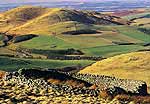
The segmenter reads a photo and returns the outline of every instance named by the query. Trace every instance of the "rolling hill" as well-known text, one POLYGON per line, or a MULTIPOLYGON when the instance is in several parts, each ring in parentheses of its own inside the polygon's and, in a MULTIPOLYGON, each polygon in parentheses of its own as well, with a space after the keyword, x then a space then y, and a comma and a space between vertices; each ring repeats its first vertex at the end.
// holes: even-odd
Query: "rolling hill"
POLYGON ((150 81, 150 52, 146 51, 148 52, 136 52, 125 54, 120 55, 109 58, 101 61, 97 62, 91 66, 88 67, 80 71, 80 73, 84 73, 97 74, 101 75, 114 76, 119 78, 128 79, 133 79, 146 81, 149 85, 150 81))
POLYGON ((132 25, 135 26, 139 26, 145 28, 150 28, 150 13, 148 13, 138 18, 134 19, 132 25))
POLYGON ((51 33, 48 27, 54 24, 61 23, 61 22, 74 21, 85 24, 115 24, 119 25, 128 24, 128 21, 126 21, 120 18, 115 16, 105 15, 97 12, 83 11, 73 10, 57 8, 48 8, 29 6, 23 6, 5 12, 0 14, 0 32, 3 32, 8 31, 8 33, 13 34, 26 34, 33 33, 38 30, 43 30, 43 32, 48 31, 46 32, 51 33))
MULTIPOLYGON (((61 49, 62 52, 70 49, 78 50, 83 53, 81 56, 90 57, 103 57, 105 58, 124 53, 133 52, 135 51, 149 49, 149 47, 143 45, 149 43, 150 37, 148 34, 141 31, 136 27, 127 25, 129 22, 119 17, 110 15, 108 14, 104 14, 92 11, 83 11, 67 9, 55 8, 47 8, 32 6, 23 6, 1 13, 0 16, 0 34, 0 50, 0 56, 4 56, 8 61, 12 62, 11 58, 14 56, 15 60, 24 60, 24 58, 33 58, 36 60, 30 59, 26 60, 31 63, 31 67, 39 65, 31 62, 37 61, 36 59, 42 58, 43 63, 40 67, 46 68, 44 63, 53 64, 53 60, 51 61, 47 61, 47 54, 45 57, 45 52, 53 52, 52 55, 57 56, 61 49), (4 46, 3 38, 4 39, 3 35, 7 35, 14 37, 8 42, 8 46, 4 46), (22 51, 17 51, 21 49, 25 49, 22 51), (6 34, 2 33, 6 32, 6 34), (36 53, 33 52, 36 51, 36 53)), ((63 64, 60 66, 69 66, 72 64, 71 61, 67 60, 64 62, 64 60, 57 60, 54 64, 63 64)), ((74 65, 78 65, 79 61, 81 63, 85 61, 79 60, 77 62, 73 59, 74 65)), ((92 60, 88 60, 87 65, 91 64, 92 60)), ((11 68, 12 66, 9 64, 6 70, 11 68)), ((55 68, 55 66, 46 66, 50 68, 55 68)), ((68 56, 65 54, 60 54, 58 55, 64 56, 68 56)), ((19 69, 16 67, 13 66, 15 70, 19 69)), ((1 66, 0 68, 4 69, 4 66, 1 66)), ((24 67, 24 63, 23 65, 19 68, 23 67, 24 67)), ((18 64, 18 61, 14 65, 18 64)), ((36 63, 41 62, 40 60, 36 63)), ((76 55, 72 54, 73 55, 76 57, 76 55)))
POLYGON ((128 17, 128 16, 141 14, 147 11, 150 11, 146 8, 135 8, 137 9, 132 9, 126 10, 116 11, 112 13, 112 15, 121 17, 125 18, 123 17, 128 17))
POLYGON ((123 12, 121 11, 117 13, 114 13, 115 16, 121 16, 121 18, 131 21, 131 24, 129 25, 136 26, 137 26, 145 28, 150 28, 150 21, 149 23, 150 19, 150 9, 148 8, 142 8, 140 9, 131 10, 127 11, 129 10, 123 12))

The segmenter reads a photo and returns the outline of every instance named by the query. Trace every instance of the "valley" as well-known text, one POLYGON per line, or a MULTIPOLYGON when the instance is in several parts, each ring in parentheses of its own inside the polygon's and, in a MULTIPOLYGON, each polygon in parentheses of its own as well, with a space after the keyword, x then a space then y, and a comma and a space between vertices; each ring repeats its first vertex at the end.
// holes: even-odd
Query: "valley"
POLYGON ((82 104, 94 103, 99 104, 133 104, 146 104, 150 103, 149 91, 150 83, 149 78, 150 62, 149 64, 150 56, 150 47, 149 16, 150 10, 146 8, 142 8, 127 10, 108 12, 103 12, 84 10, 61 8, 52 8, 36 6, 20 6, 0 13, 0 87, 0 103, 6 103, 10 102, 15 103, 31 103, 47 104, 51 103, 62 104, 78 104, 79 102, 82 104), (80 99, 76 99, 77 96, 80 99))

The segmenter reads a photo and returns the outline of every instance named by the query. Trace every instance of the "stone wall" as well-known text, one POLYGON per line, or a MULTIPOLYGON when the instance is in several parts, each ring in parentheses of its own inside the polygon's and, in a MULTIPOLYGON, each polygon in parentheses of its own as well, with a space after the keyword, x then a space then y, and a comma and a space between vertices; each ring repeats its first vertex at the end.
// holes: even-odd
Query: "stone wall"
MULTIPOLYGON (((111 95, 123 94, 140 95, 147 95, 147 86, 145 82, 136 80, 124 79, 120 79, 113 77, 106 76, 102 75, 98 75, 84 74, 78 74, 76 73, 72 74, 65 72, 56 71, 55 69, 51 70, 45 70, 43 71, 35 69, 22 69, 17 72, 12 72, 6 73, 5 78, 6 79, 8 80, 14 77, 19 76, 23 76, 28 79, 40 79, 42 78, 44 80, 49 78, 58 79, 64 81, 71 80, 69 79, 80 82, 85 84, 85 87, 90 87, 92 85, 96 85, 99 90, 99 91, 103 91, 107 90, 111 95)), ((60 84, 62 84, 61 82, 60 84)))
POLYGON ((122 89, 128 93, 133 94, 142 95, 146 95, 147 93, 147 86, 145 82, 143 81, 136 80, 124 79, 118 79, 114 77, 111 77, 102 75, 98 75, 84 74, 73 74, 72 76, 75 78, 83 80, 88 82, 92 84, 95 84, 99 86, 101 90, 104 90, 110 88, 117 87, 122 89))

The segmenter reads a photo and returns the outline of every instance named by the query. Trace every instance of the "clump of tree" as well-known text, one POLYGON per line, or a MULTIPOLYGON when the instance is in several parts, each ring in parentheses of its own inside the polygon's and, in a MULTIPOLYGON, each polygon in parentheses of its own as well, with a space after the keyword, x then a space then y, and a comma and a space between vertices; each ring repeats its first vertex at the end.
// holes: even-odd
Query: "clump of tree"
POLYGON ((26 35, 18 36, 14 37, 13 42, 16 43, 24 41, 29 40, 35 37, 36 37, 38 36, 33 34, 30 34, 26 35))
POLYGON ((70 35, 74 35, 87 34, 93 34, 100 33, 95 30, 89 29, 84 30, 86 29, 82 29, 82 30, 71 31, 63 32, 63 34, 70 35))
MULTIPOLYGON (((28 50, 31 52, 36 54, 40 54, 48 56, 58 56, 71 55, 83 55, 84 53, 82 51, 71 48, 67 49, 61 50, 46 50, 34 49, 28 50)), ((21 50, 22 50, 22 49, 21 48, 21 50)))
POLYGON ((150 29, 144 28, 138 28, 138 30, 147 34, 150 35, 150 29))
POLYGON ((8 32, 16 26, 12 26, 14 27, 8 29, 8 30, 4 32, 0 32, 0 33, 2 36, 2 41, 4 45, 2 46, 4 47, 8 45, 10 40, 12 40, 14 36, 13 35, 9 35, 9 33, 8 32))
POLYGON ((3 46, 7 46, 9 43, 9 41, 13 39, 13 36, 9 35, 5 35, 4 33, 2 40, 3 44, 3 46))

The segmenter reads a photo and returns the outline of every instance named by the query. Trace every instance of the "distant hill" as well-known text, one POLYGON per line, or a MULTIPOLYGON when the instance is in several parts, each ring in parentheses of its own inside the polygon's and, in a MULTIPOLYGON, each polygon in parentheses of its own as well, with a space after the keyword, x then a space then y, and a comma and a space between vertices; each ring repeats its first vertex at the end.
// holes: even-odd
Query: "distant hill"
POLYGON ((119 17, 131 15, 143 13, 144 11, 145 10, 140 10, 136 9, 134 10, 129 10, 117 11, 113 13, 112 14, 112 15, 119 16, 119 17))
POLYGON ((139 26, 145 28, 150 28, 150 12, 146 13, 144 14, 146 15, 142 15, 139 17, 137 17, 133 19, 133 23, 131 25, 135 26, 139 26))
POLYGON ((116 12, 115 12, 110 15, 118 16, 122 18, 131 22, 130 25, 133 26, 139 26, 145 28, 149 28, 150 26, 150 8, 140 8, 138 9, 128 10, 116 12))
POLYGON ((35 31, 40 31, 38 30, 50 32, 49 26, 54 25, 52 24, 62 23, 63 25, 63 22, 73 21, 78 22, 84 24, 88 24, 107 25, 113 24, 120 25, 124 25, 128 24, 128 21, 126 21, 118 17, 99 13, 98 12, 88 11, 82 11, 65 9, 57 8, 47 8, 32 6, 23 6, 5 12, 0 14, 0 32, 4 32, 8 31, 8 33, 13 34, 28 34, 35 33, 35 31))
POLYGON ((148 52, 136 52, 125 54, 120 55, 109 58, 101 61, 97 62, 91 66, 88 67, 80 71, 80 73, 84 73, 97 74, 101 75, 114 76, 119 78, 130 79, 142 80, 148 82, 146 83, 150 83, 150 52, 146 51, 148 52))

